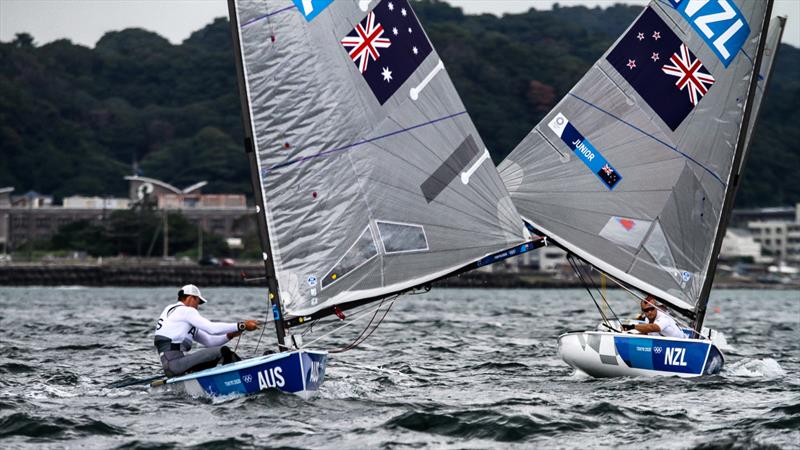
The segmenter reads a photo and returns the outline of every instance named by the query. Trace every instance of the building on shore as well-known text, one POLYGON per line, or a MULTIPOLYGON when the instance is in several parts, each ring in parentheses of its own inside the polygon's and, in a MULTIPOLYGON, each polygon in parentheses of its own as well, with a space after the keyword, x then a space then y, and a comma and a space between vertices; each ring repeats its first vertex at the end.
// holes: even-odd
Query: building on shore
POLYGON ((20 248, 29 242, 49 239, 64 225, 76 221, 103 222, 113 211, 131 208, 146 196, 154 200, 158 209, 178 212, 205 231, 219 235, 231 242, 240 241, 247 235, 255 231, 255 222, 252 218, 254 211, 247 207, 245 195, 239 194, 203 194, 201 190, 207 183, 203 181, 183 189, 178 188, 162 181, 138 176, 129 176, 124 178, 129 182, 129 198, 121 198, 73 196, 64 198, 62 205, 53 205, 53 198, 32 191, 20 196, 12 196, 13 187, 0 188, 0 243, 5 253, 20 248))
POLYGON ((753 236, 755 241, 760 244, 765 254, 774 258, 774 262, 783 262, 795 265, 800 264, 800 202, 794 209, 794 214, 790 216, 784 214, 777 217, 770 215, 753 218, 746 224, 753 236))

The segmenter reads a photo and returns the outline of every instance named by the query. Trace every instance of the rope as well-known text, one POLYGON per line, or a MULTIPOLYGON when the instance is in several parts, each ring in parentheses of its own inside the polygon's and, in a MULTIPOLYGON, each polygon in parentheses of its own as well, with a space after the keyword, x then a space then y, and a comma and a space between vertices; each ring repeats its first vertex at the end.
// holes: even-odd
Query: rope
POLYGON ((606 315, 602 310, 600 306, 589 288, 589 286, 583 276, 576 263, 572 254, 568 254, 567 259, 576 275, 578 275, 579 279, 586 289, 588 294, 594 303, 603 320, 605 326, 610 329, 616 332, 621 332, 610 325, 610 322, 606 315))
MULTIPOLYGON (((367 325, 357 337, 351 343, 344 347, 339 349, 331 350, 330 353, 342 353, 353 349, 357 347, 369 338, 380 325, 385 318, 389 311, 393 305, 394 301, 392 301, 384 312, 378 323, 374 325, 367 335, 363 335, 370 326, 374 320, 376 316, 379 309, 376 309, 375 313, 370 321, 367 325)), ((380 303, 383 304, 383 301, 380 303)))
POLYGON ((373 308, 368 308, 364 310, 361 314, 356 316, 349 321, 338 327, 326 333, 321 335, 316 339, 308 343, 303 345, 302 348, 306 348, 325 337, 330 335, 346 327, 350 326, 354 324, 359 320, 367 316, 370 312, 377 311, 382 305, 382 303, 373 308))

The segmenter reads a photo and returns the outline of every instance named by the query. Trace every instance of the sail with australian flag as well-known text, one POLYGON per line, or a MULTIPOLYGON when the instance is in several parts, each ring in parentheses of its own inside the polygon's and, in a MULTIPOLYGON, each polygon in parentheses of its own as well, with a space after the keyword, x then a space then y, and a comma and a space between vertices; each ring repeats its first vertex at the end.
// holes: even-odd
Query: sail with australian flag
MULTIPOLYGON (((531 131, 499 167, 514 202, 527 223, 580 260, 596 268, 629 289, 654 296, 692 323, 687 325, 695 336, 700 333, 718 256, 738 180, 753 104, 772 2, 744 0, 651 0, 632 24, 564 98, 531 131)), ((576 350, 580 354, 605 349, 595 360, 598 374, 622 373, 610 362, 624 352, 626 364, 632 361, 627 350, 612 354, 613 343, 575 339, 576 350)), ((693 375, 703 374, 703 367, 693 367, 693 375)), ((706 343, 697 351, 709 351, 706 343)), ((638 348, 651 349, 645 342, 638 348)))
POLYGON ((435 50, 407 0, 353 1, 309 0, 229 1, 237 53, 247 149, 251 157, 269 291, 281 350, 288 330, 334 314, 344 319, 346 310, 404 292, 465 269, 485 257, 521 245, 516 251, 525 251, 527 232, 485 147, 435 50))

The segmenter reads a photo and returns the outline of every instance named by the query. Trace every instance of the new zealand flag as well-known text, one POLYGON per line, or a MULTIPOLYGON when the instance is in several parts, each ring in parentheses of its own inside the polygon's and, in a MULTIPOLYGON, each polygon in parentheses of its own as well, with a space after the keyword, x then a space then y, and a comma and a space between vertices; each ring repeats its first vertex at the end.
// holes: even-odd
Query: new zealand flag
POLYGON ((678 127, 708 91, 715 81, 713 77, 704 67, 702 63, 672 31, 653 9, 648 7, 617 45, 605 58, 627 81, 669 127, 673 131, 678 127))
POLYGON ((417 68, 431 52, 432 48, 407 0, 382 0, 350 33, 340 41, 381 105, 385 103, 414 72, 417 68))

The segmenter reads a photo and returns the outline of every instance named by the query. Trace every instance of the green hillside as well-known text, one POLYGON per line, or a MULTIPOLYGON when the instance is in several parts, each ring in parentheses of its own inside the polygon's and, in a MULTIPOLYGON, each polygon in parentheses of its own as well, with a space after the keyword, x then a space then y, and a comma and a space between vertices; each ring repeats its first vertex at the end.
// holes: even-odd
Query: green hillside
MULTIPOLYGON (((207 192, 250 192, 247 162, 242 150, 238 95, 227 19, 218 19, 176 46, 154 33, 135 28, 106 34, 92 50, 63 40, 38 47, 26 34, 0 46, 0 186, 14 186, 19 194, 31 189, 61 197, 69 195, 127 195, 123 176, 131 173, 136 161, 142 174, 182 186, 208 179, 207 192)), ((604 9, 573 7, 497 17, 489 15, 465 16, 460 10, 438 1, 415 2, 416 10, 441 56, 495 161, 499 162, 571 87, 635 17, 640 7, 618 5, 604 9)), ((782 45, 771 89, 765 105, 737 206, 789 204, 800 201, 800 152, 793 143, 800 141, 796 104, 800 103, 800 49, 782 45)))

